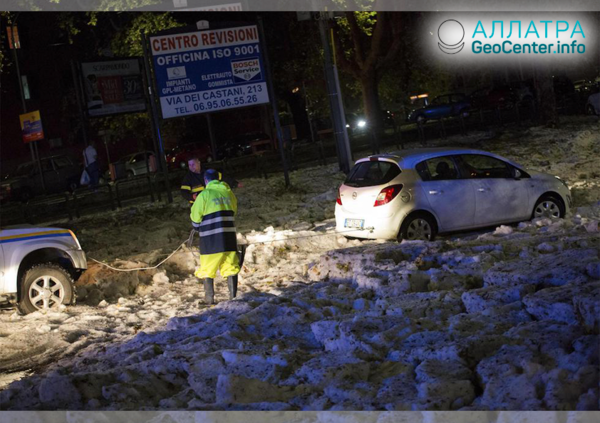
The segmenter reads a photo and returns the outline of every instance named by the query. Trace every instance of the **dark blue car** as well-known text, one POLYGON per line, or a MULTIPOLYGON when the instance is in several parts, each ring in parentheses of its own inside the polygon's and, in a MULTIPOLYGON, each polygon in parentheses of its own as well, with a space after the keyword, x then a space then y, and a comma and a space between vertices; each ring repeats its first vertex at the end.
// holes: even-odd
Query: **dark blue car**
POLYGON ((436 97, 428 106, 414 110, 408 115, 408 121, 412 122, 423 123, 430 119, 437 119, 454 116, 462 115, 467 117, 470 106, 469 99, 463 94, 457 93, 452 94, 447 94, 436 97))

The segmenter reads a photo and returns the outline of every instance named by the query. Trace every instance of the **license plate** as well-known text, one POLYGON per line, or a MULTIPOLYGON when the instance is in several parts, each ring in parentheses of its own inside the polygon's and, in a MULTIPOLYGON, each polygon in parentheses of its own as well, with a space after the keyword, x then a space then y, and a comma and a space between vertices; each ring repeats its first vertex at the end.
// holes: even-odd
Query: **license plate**
POLYGON ((347 228, 357 228, 362 229, 364 226, 364 220, 360 219, 345 219, 345 225, 343 225, 347 228))

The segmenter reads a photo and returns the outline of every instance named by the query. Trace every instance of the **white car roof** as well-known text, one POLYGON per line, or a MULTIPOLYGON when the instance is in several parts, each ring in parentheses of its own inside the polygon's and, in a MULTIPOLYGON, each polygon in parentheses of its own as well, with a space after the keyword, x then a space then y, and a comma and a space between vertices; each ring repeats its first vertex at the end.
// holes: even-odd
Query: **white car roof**
POLYGON ((462 148, 457 148, 440 147, 436 148, 424 148, 410 149, 384 154, 373 155, 356 161, 356 163, 372 160, 371 158, 389 159, 395 161, 401 169, 409 169, 413 168, 422 161, 441 156, 465 154, 480 154, 494 157, 507 162, 515 166, 520 168, 521 166, 515 163, 510 160, 492 153, 476 149, 462 148))

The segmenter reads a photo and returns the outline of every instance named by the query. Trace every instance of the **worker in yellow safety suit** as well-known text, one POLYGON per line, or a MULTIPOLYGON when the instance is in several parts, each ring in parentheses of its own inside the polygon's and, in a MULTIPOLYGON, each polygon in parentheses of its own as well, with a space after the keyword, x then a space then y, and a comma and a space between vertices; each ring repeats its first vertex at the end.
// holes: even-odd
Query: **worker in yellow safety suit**
POLYGON ((222 277, 227 277, 228 281, 229 296, 230 300, 236 297, 238 281, 238 275, 240 268, 238 255, 236 231, 234 217, 237 212, 237 200, 227 183, 220 181, 218 172, 212 169, 204 171, 205 189, 198 194, 192 207, 190 216, 194 227, 199 233, 200 241, 200 267, 195 271, 195 276, 203 280, 205 292, 205 299, 208 304, 214 304, 214 279, 218 269, 222 277))

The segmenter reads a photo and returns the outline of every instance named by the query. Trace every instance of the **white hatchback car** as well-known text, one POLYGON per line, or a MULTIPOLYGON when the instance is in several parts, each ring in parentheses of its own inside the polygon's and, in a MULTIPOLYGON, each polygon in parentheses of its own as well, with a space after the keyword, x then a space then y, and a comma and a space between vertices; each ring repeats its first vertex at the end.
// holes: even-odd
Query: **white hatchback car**
POLYGON ((400 151, 396 153, 372 156, 358 160, 339 189, 335 211, 337 231, 351 237, 374 239, 384 239, 433 240, 437 233, 463 230, 528 220, 535 217, 563 218, 571 206, 571 195, 568 186, 558 177, 531 170, 527 170, 512 161, 488 152, 470 149, 432 148, 400 151))
POLYGON ((73 232, 67 229, 53 228, 43 228, 27 226, 0 230, 0 303, 8 304, 15 303, 21 312, 25 314, 39 310, 46 311, 50 309, 56 309, 63 304, 73 303, 75 299, 73 283, 87 267, 86 256, 73 232))

